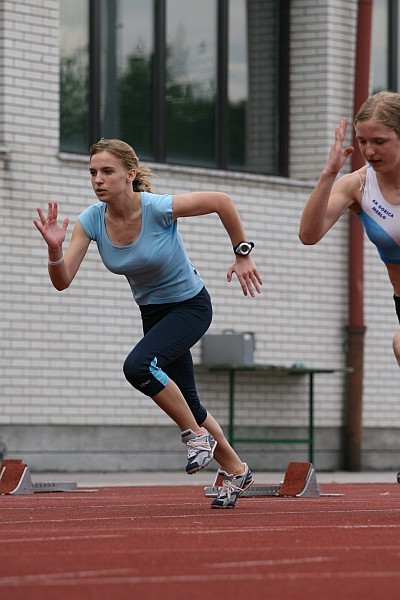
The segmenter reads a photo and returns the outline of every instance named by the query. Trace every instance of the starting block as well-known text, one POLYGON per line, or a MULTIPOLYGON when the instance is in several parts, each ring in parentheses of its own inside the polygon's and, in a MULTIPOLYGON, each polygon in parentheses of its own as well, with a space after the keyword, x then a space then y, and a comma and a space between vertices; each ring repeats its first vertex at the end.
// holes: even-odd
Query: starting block
POLYGON ((60 492, 77 491, 77 483, 73 482, 55 483, 32 483, 29 467, 19 459, 11 459, 9 460, 2 460, 0 468, 0 495, 16 495, 31 494, 39 492, 60 492))
MULTIPOLYGON (((299 497, 308 498, 321 496, 320 488, 318 483, 314 466, 308 462, 290 462, 287 468, 283 483, 276 485, 260 486, 254 485, 250 486, 240 497, 261 497, 265 496, 286 497, 299 497)), ((217 473, 213 486, 204 487, 204 493, 206 497, 217 497, 223 483, 221 476, 217 473)))

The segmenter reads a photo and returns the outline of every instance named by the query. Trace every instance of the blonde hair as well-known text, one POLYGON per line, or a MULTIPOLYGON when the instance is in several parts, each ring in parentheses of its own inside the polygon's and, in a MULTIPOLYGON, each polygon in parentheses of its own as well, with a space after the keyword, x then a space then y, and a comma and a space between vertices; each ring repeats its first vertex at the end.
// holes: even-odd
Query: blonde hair
POLYGON ((382 91, 369 97, 361 106, 354 120, 354 125, 356 126, 358 122, 373 119, 378 122, 395 131, 400 138, 400 94, 387 91, 382 91))
POLYGON ((93 155, 103 151, 106 151, 114 155, 123 165, 128 170, 134 169, 136 171, 136 175, 132 184, 134 191, 142 191, 153 192, 152 187, 150 183, 149 178, 154 175, 150 168, 145 164, 141 164, 136 154, 131 146, 122 140, 116 139, 109 139, 101 138, 99 141, 91 146, 89 154, 91 159, 93 155))

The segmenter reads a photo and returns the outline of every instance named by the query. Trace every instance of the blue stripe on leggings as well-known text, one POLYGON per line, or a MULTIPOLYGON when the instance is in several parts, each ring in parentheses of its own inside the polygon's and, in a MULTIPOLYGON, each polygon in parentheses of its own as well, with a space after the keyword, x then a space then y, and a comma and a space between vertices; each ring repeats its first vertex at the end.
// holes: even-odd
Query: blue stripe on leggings
POLYGON ((154 358, 151 363, 150 367, 150 371, 153 376, 165 387, 167 384, 169 380, 169 378, 166 374, 166 373, 162 371, 160 367, 157 366, 157 357, 154 357, 154 358))

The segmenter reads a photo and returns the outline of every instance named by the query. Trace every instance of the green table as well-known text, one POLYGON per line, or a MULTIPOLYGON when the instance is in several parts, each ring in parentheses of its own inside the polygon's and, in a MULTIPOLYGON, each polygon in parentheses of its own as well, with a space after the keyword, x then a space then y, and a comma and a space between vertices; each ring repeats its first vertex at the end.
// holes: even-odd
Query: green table
POLYGON ((329 374, 339 372, 345 373, 352 370, 348 368, 311 368, 300 366, 296 366, 288 367, 276 365, 262 364, 255 364, 250 366, 244 365, 224 364, 219 365, 205 364, 197 364, 196 369, 214 372, 228 372, 229 376, 229 414, 228 439, 233 448, 236 443, 295 443, 308 445, 308 450, 309 462, 313 463, 314 457, 314 376, 320 374, 329 374), (251 373, 252 372, 270 374, 279 374, 291 376, 308 376, 309 381, 308 394, 308 436, 304 438, 241 438, 235 436, 235 376, 238 371, 251 373))

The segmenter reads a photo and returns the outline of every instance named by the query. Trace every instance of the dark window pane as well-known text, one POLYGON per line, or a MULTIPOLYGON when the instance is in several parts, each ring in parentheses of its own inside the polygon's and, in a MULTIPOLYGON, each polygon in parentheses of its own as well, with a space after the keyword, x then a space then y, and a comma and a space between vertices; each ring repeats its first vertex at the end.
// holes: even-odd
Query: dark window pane
POLYGON ((229 134, 228 167, 235 169, 243 169, 246 164, 245 142, 246 136, 246 113, 248 101, 248 56, 247 33, 247 19, 246 0, 231 0, 229 4, 229 17, 228 38, 229 42, 228 57, 228 130, 229 134))
POLYGON ((89 47, 89 11, 88 0, 61 0, 60 5, 60 148, 64 151, 82 153, 87 153, 89 142, 89 47))
POLYGON ((152 57, 154 49, 153 44, 153 3, 146 0, 119 0, 112 2, 103 0, 102 20, 101 51, 102 60, 101 67, 101 105, 100 126, 103 137, 118 137, 130 143, 141 158, 148 158, 152 156, 152 57))
POLYGON ((215 122, 217 50, 216 45, 216 0, 168 0, 166 34, 167 43, 166 68, 166 157, 168 162, 176 162, 182 164, 193 164, 205 166, 215 166, 215 122))
POLYGON ((388 26, 389 22, 388 13, 388 0, 374 0, 373 2, 371 55, 372 69, 372 88, 374 93, 380 91, 388 89, 388 64, 389 52, 388 41, 389 37, 388 32, 388 26))
POLYGON ((279 141, 279 119, 277 110, 279 86, 279 41, 278 36, 279 0, 230 0, 229 33, 228 97, 229 105, 229 167, 254 172, 272 174, 278 173, 279 141))

